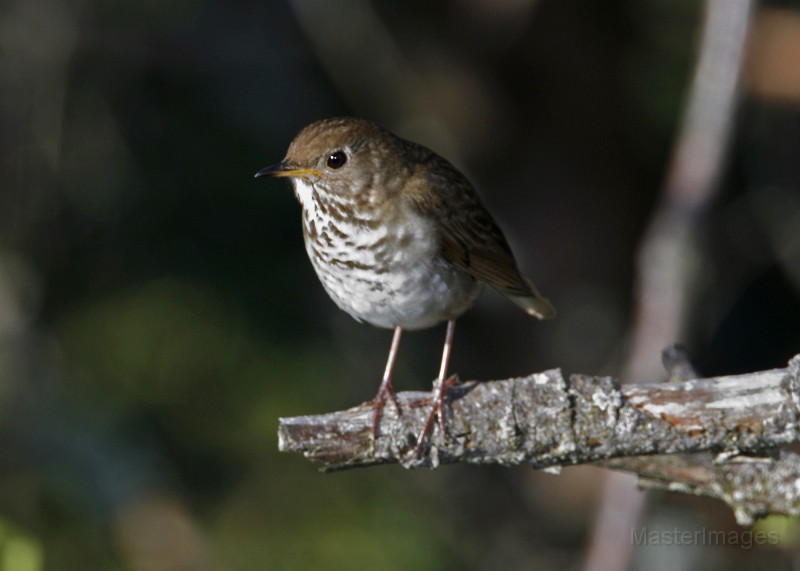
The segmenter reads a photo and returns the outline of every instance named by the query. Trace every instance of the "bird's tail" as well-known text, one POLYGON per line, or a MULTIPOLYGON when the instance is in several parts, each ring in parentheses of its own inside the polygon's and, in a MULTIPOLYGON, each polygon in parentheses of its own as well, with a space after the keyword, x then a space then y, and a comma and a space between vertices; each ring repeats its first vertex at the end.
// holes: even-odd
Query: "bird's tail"
POLYGON ((547 319, 555 317, 557 312, 548 299, 541 295, 534 285, 528 279, 526 282, 529 287, 530 293, 523 295, 513 295, 505 294, 508 298, 523 309, 530 315, 539 319, 547 319))

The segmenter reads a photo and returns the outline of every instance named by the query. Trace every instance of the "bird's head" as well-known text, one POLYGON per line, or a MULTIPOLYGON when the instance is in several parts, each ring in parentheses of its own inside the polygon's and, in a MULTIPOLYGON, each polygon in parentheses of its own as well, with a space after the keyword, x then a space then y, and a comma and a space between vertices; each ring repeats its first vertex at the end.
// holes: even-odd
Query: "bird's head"
POLYGON ((403 141, 375 123, 362 119, 343 117, 322 120, 312 123, 299 132, 292 142, 283 161, 259 171, 255 176, 290 177, 296 194, 302 205, 316 193, 317 197, 331 194, 333 199, 350 200, 359 203, 380 204, 401 189, 404 171, 409 168, 404 162, 402 150, 403 141))

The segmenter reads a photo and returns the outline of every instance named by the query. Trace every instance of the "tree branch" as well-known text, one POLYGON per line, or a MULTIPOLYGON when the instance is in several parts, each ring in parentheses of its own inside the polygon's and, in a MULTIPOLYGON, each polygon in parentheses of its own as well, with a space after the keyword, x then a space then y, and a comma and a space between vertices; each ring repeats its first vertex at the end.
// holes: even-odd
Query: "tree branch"
POLYGON ((710 497, 722 500, 732 508, 737 521, 741 525, 752 525, 757 518, 772 514, 780 514, 794 516, 800 515, 800 491, 797 483, 800 479, 800 455, 778 449, 760 457, 741 455, 730 458, 704 453, 685 455, 633 457, 613 459, 597 464, 604 467, 632 472, 639 476, 639 486, 646 488, 653 488, 710 497))
POLYGON ((483 382, 469 381, 457 385, 448 391, 447 436, 436 429, 424 454, 416 457, 412 452, 430 402, 430 393, 408 392, 397 394, 401 415, 389 404, 384 410, 377 440, 373 442, 371 433, 373 408, 370 403, 328 414, 280 419, 279 450, 298 452, 332 470, 398 462, 407 468, 432 467, 457 462, 514 465, 527 462, 538 469, 588 463, 634 472, 665 488, 722 498, 734 508, 742 523, 769 512, 800 514, 800 492, 793 483, 800 478, 800 456, 787 454, 765 459, 764 452, 800 440, 800 354, 789 363, 790 367, 741 375, 658 384, 620 385, 611 378, 572 374, 567 381, 557 369, 520 378, 483 382), (658 455, 698 453, 711 452, 703 457, 652 457, 658 455))

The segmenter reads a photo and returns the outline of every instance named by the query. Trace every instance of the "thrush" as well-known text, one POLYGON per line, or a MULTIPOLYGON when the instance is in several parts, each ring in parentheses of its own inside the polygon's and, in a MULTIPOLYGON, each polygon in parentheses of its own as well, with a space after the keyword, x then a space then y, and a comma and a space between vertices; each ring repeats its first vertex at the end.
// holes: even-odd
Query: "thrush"
POLYGON ((429 413, 417 439, 416 452, 420 452, 436 421, 445 434, 445 394, 456 378, 447 375, 456 318, 474 305, 488 284, 532 316, 541 319, 554 317, 555 308, 521 272, 503 233, 466 177, 445 159, 424 146, 400 138, 384 128, 368 120, 344 117, 319 120, 303 128, 291 143, 283 161, 259 171, 255 176, 288 177, 302 209, 302 226, 306 252, 324 288, 336 305, 360 322, 395 330, 379 390, 372 402, 374 407, 372 435, 377 438, 382 410, 389 399, 401 414, 395 395, 392 374, 403 330, 419 330, 447 321, 444 346, 429 413))

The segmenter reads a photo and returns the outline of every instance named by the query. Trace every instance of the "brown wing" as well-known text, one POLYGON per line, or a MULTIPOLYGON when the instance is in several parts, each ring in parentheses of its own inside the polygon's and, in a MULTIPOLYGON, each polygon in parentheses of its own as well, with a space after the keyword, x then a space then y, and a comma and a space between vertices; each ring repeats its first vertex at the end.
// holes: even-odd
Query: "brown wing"
POLYGON ((527 313, 541 319, 553 317, 556 311, 548 300, 542 296, 531 282, 520 273, 508 243, 498 225, 483 205, 474 189, 467 179, 447 161, 429 151, 430 155, 412 177, 410 182, 403 191, 403 195, 418 212, 437 219, 443 228, 441 235, 441 256, 497 290, 524 309, 527 313), (424 192, 423 188, 432 188, 435 192, 424 192))

